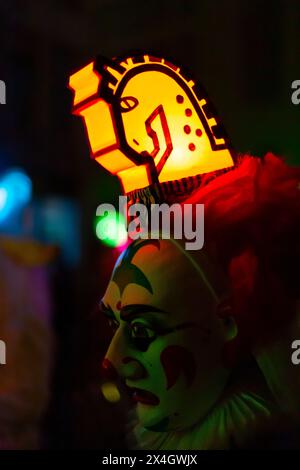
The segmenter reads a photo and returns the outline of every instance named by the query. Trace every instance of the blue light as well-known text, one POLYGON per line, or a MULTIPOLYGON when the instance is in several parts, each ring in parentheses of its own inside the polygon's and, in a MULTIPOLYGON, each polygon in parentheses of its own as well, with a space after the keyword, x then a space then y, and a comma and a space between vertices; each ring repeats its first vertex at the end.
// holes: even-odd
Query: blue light
POLYGON ((0 223, 6 219, 15 212, 23 207, 30 201, 32 192, 32 184, 30 179, 22 170, 16 169, 12 169, 3 174, 0 180, 0 223))
POLYGON ((1 187, 0 188, 0 213, 3 210, 6 204, 7 200, 7 192, 5 188, 1 187))

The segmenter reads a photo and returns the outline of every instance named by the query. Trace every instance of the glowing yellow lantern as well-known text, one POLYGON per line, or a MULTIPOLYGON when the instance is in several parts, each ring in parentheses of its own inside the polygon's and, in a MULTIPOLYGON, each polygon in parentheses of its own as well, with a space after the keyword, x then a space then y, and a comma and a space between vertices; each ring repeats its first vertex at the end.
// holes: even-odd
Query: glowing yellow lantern
POLYGON ((166 183, 205 174, 232 167, 234 162, 228 139, 203 89, 181 73, 180 68, 163 59, 145 55, 144 56, 108 61, 99 59, 89 64, 70 77, 69 86, 74 92, 74 114, 82 117, 86 127, 92 157, 106 169, 120 178, 125 193, 140 190, 155 184, 162 185, 166 183))

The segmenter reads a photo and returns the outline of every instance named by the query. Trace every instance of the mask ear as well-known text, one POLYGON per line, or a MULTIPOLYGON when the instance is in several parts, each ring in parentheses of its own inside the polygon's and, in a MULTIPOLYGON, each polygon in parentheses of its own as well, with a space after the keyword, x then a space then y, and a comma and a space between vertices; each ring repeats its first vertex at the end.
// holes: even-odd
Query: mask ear
POLYGON ((223 327, 224 334, 226 341, 230 341, 236 337, 238 333, 238 329, 237 324, 234 318, 233 313, 232 303, 230 299, 226 298, 218 303, 216 311, 217 315, 221 320, 223 327))

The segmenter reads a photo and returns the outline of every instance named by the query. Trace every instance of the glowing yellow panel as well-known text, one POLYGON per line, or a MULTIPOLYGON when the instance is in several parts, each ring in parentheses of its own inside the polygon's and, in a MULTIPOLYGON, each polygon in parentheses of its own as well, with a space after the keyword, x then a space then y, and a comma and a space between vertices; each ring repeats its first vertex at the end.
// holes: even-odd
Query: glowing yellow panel
MULTIPOLYGON (((232 166, 233 162, 230 153, 227 149, 213 152, 203 124, 191 99, 178 83, 168 75, 157 71, 146 71, 136 75, 126 84, 121 96, 121 100, 125 101, 126 96, 139 103, 132 111, 121 114, 128 145, 137 151, 141 151, 153 154, 156 167, 162 168, 159 174, 159 181, 164 182, 213 171, 222 168, 232 166), (152 138, 147 132, 146 125, 147 121, 153 132, 152 138), (169 143, 170 152, 165 164, 162 163, 166 154, 169 143), (144 92, 149 90, 154 87, 157 82, 154 94, 144 92), (158 152, 154 155, 155 147, 158 152), (157 109, 157 113, 152 114, 157 109), (156 142, 154 137, 156 133, 156 142)), ((216 124, 215 118, 211 118, 211 126, 216 124)), ((219 143, 224 143, 224 139, 219 139, 219 143)))
POLYGON ((74 106, 96 94, 98 90, 100 82, 100 76, 95 72, 93 68, 94 64, 92 62, 75 73, 70 77, 69 82, 69 86, 74 92, 74 106))
POLYGON ((113 174, 116 174, 122 171, 126 170, 130 168, 135 168, 134 164, 120 149, 116 148, 112 148, 111 150, 106 152, 99 156, 94 157, 98 163, 113 174))
POLYGON ((109 151, 111 147, 117 145, 117 136, 115 131, 113 119, 112 118, 109 104, 102 100, 98 100, 90 106, 79 111, 79 113, 84 119, 87 131, 91 149, 93 154, 102 151, 102 152, 109 151))
POLYGON ((166 182, 198 175, 233 166, 232 153, 214 112, 210 110, 208 100, 199 89, 195 93, 195 82, 181 74, 179 68, 160 58, 155 58, 147 55, 142 57, 111 61, 106 65, 102 63, 98 72, 94 72, 94 63, 89 64, 70 78, 70 87, 75 91, 74 100, 74 112, 84 119, 93 157, 105 168, 120 178, 125 192, 143 188, 155 182, 166 182), (94 94, 101 92, 106 101, 94 94), (83 100, 84 107, 79 106, 83 100))
POLYGON ((148 174, 146 166, 135 166, 129 169, 119 172, 118 175, 120 179, 125 193, 132 191, 138 188, 142 188, 147 187, 150 183, 148 174), (138 180, 138 185, 136 184, 138 180))

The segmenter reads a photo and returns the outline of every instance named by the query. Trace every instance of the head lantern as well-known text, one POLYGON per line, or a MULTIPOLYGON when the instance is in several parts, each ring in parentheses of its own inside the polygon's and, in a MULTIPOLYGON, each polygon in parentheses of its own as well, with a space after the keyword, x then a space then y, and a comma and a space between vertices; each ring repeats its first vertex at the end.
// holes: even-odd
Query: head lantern
POLYGON ((143 56, 110 61, 98 59, 84 67, 70 77, 69 86, 74 92, 74 114, 82 117, 86 127, 92 156, 101 165, 120 179, 125 193, 132 199, 170 200, 170 193, 177 197, 187 194, 200 185, 204 175, 211 174, 232 167, 234 163, 228 139, 203 89, 182 73, 180 68, 163 59, 145 55, 143 56))

